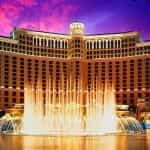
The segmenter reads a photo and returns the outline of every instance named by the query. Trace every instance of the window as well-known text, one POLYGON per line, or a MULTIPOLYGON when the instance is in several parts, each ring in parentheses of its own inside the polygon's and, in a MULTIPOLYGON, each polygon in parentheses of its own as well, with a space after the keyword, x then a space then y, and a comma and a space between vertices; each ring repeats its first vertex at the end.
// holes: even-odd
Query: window
POLYGON ((8 96, 8 91, 5 91, 4 94, 6 96, 8 96))
POLYGON ((12 101, 14 103, 16 103, 16 98, 13 98, 12 101))
POLYGON ((23 98, 24 94, 23 91, 22 93, 21 91, 20 96, 22 96, 23 98))
POLYGON ((8 97, 4 98, 5 103, 9 102, 8 101, 8 97))
POLYGON ((13 91, 12 96, 16 96, 16 92, 14 92, 13 91))
POLYGON ((123 104, 126 105, 127 104, 127 100, 123 100, 123 104))

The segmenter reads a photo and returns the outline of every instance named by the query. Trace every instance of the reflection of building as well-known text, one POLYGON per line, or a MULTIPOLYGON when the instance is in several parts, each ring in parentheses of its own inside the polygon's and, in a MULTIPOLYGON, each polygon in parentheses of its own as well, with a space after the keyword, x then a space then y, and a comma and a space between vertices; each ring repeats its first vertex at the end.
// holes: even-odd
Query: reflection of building
POLYGON ((6 37, 0 37, 0 107, 12 106, 16 103, 22 103, 24 100, 24 83, 29 82, 35 83, 39 76, 42 76, 42 80, 43 92, 46 88, 46 80, 48 75, 50 75, 52 79, 53 89, 57 97, 60 91, 64 91, 68 88, 79 91, 80 89, 84 89, 83 96, 83 100, 86 95, 86 90, 93 91, 102 83, 106 80, 113 81, 115 86, 116 100, 118 104, 126 104, 135 103, 138 98, 150 97, 150 42, 141 42, 139 39, 139 33, 135 32, 120 33, 116 34, 92 35, 84 35, 84 25, 81 23, 74 23, 70 25, 70 34, 62 34, 48 33, 23 29, 15 29, 12 33, 10 38, 6 37), (68 83, 68 77, 73 84, 68 83), (63 75, 63 81, 62 78, 62 73, 63 75))

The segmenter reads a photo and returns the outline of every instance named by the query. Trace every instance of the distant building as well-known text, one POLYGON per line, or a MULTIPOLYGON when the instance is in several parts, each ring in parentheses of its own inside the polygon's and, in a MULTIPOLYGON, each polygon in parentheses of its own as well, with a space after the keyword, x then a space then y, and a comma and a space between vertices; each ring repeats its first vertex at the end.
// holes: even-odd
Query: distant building
MULTIPOLYGON (((70 34, 63 34, 49 33, 24 29, 16 29, 11 33, 11 37, 0 37, 0 108, 13 106, 17 103, 24 103, 24 89, 25 83, 31 82, 32 84, 36 84, 40 75, 43 89, 43 97, 45 96, 48 76, 50 77, 52 88, 52 95, 57 97, 61 95, 62 91, 65 95, 67 90, 74 90, 78 93, 82 90, 81 98, 86 99, 87 96, 86 91, 93 92, 99 90, 100 86, 106 81, 113 82, 115 88, 116 102, 119 104, 136 104, 138 99, 145 99, 146 97, 150 97, 150 42, 146 41, 140 41, 139 32, 115 33, 116 34, 88 35, 84 34, 84 24, 78 22, 70 24, 70 34)), ((78 94, 76 94, 76 99, 78 99, 78 94)), ((96 98, 96 95, 92 96, 96 98)))

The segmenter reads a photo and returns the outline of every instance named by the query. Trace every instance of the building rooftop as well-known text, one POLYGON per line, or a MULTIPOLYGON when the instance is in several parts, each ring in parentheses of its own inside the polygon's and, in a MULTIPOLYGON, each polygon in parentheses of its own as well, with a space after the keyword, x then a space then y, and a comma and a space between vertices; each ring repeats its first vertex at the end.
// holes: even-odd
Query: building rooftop
POLYGON ((52 36, 66 38, 67 36, 67 39, 69 34, 63 34, 59 33, 49 32, 42 31, 29 29, 23 28, 15 28, 13 32, 13 33, 22 32, 28 34, 36 35, 41 36, 52 36))
MULTIPOLYGON (((13 32, 22 32, 34 34, 38 34, 51 35, 56 35, 56 36, 58 35, 63 36, 67 36, 71 34, 67 34, 63 33, 65 34, 61 33, 49 32, 42 31, 40 30, 36 30, 24 28, 15 28, 13 32)), ((119 32, 109 33, 95 34, 86 34, 84 35, 88 37, 93 36, 103 36, 101 37, 106 36, 135 36, 133 35, 138 36, 139 34, 139 32, 133 31, 128 31, 126 32, 119 32)))
POLYGON ((150 41, 145 41, 143 42, 137 43, 136 45, 137 47, 146 46, 150 46, 150 41))
POLYGON ((139 37, 139 33, 134 31, 130 31, 117 33, 111 33, 95 34, 86 34, 86 33, 84 34, 84 27, 85 27, 83 23, 78 22, 74 22, 70 24, 70 33, 67 34, 63 33, 65 34, 60 33, 48 32, 37 30, 22 28, 15 28, 13 32, 11 33, 17 34, 15 33, 22 32, 26 34, 28 34, 40 36, 45 36, 50 37, 48 36, 55 37, 66 38, 70 38, 70 35, 75 35, 73 34, 78 35, 82 34, 80 35, 85 35, 84 37, 85 39, 92 38, 114 38, 118 37, 118 38, 122 37, 135 36, 139 37))
POLYGON ((138 37, 139 36, 139 32, 133 31, 128 31, 126 32, 114 33, 110 33, 96 34, 86 34, 86 37, 88 38, 95 37, 100 38, 104 38, 107 37, 105 38, 109 37, 113 37, 111 38, 115 37, 119 37, 132 36, 137 36, 138 37))
POLYGON ((18 40, 13 39, 10 37, 0 36, 0 41, 2 41, 10 43, 17 44, 18 42, 18 40))

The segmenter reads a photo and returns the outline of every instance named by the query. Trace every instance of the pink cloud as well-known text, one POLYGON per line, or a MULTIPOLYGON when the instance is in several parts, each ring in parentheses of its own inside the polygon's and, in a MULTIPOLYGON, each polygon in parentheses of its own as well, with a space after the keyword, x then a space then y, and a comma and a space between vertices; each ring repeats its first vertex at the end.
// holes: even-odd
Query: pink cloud
POLYGON ((12 4, 4 3, 0 5, 0 13, 4 13, 7 17, 14 17, 9 19, 15 19, 13 18, 19 16, 19 14, 21 10, 21 8, 16 6, 17 5, 12 4))
POLYGON ((66 4, 64 0, 57 1, 59 0, 53 1, 51 4, 48 0, 39 7, 35 9, 22 6, 31 6, 37 3, 36 2, 35 0, 16 0, 12 1, 12 2, 9 0, 6 2, 1 3, 0 8, 0 33, 4 35, 8 35, 16 25, 16 27, 30 28, 28 29, 41 30, 51 32, 62 32, 66 31, 66 28, 73 14, 77 11, 79 7, 67 3, 66 4), (31 14, 31 17, 29 16, 24 17, 24 15, 28 14, 28 10, 31 14), (56 5, 60 2, 62 2, 58 5, 56 5))
POLYGON ((42 10, 41 15, 38 19, 39 20, 26 20, 26 21, 21 23, 20 26, 20 27, 33 29, 46 31, 53 32, 64 32, 64 30, 69 22, 70 18, 74 12, 75 13, 78 9, 78 7, 73 6, 68 4, 68 5, 63 4, 61 5, 60 5, 48 13, 50 9, 49 7, 45 7, 45 5, 42 5, 44 6, 40 9, 42 10), (44 13, 47 12, 47 14, 44 13))
POLYGON ((44 31, 55 32, 63 31, 64 28, 66 23, 64 22, 64 18, 59 19, 57 16, 57 18, 54 16, 50 16, 46 17, 38 18, 40 19, 36 21, 28 20, 26 21, 21 23, 20 26, 20 27, 27 28, 31 29, 44 31))
POLYGON ((12 28, 12 23, 5 15, 5 14, 1 12, 0 15, 0 32, 3 32, 3 34, 8 34, 8 33, 12 28))
POLYGON ((61 3, 65 1, 63 0, 51 0, 51 5, 56 5, 61 3))
POLYGON ((12 29, 14 26, 14 24, 16 20, 19 16, 19 14, 21 10, 22 9, 15 6, 16 5, 6 3, 2 3, 0 6, 0 32, 4 34, 4 35, 9 33, 12 29))
POLYGON ((22 5, 28 7, 29 7, 33 6, 37 4, 36 0, 15 0, 18 2, 22 5))

